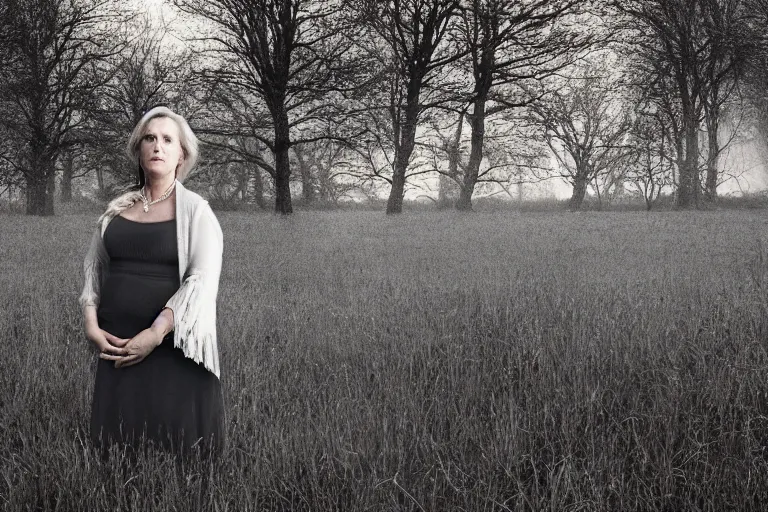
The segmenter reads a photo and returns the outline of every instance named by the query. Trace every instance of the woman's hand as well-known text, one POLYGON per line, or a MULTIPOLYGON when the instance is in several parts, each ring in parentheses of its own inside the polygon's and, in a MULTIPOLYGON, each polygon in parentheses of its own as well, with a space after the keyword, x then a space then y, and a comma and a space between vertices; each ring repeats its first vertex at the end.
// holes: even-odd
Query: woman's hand
POLYGON ((124 346, 129 340, 127 339, 119 338, 106 331, 101 329, 96 324, 92 324, 86 327, 86 337, 95 345, 99 352, 103 355, 105 354, 119 356, 125 354, 124 346))
POLYGON ((115 361, 115 368, 131 366, 139 363, 145 359, 163 340, 162 332, 156 329, 149 328, 142 331, 132 338, 126 341, 120 354, 115 355, 107 353, 102 353, 99 358, 115 361))

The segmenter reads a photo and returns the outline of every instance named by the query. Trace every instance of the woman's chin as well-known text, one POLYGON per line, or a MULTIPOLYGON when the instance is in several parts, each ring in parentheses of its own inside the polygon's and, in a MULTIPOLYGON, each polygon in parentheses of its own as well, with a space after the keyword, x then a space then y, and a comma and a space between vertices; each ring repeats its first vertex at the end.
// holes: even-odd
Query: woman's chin
MULTIPOLYGON (((169 169, 161 165, 153 163, 143 167, 145 175, 151 179, 163 178, 169 175, 174 175, 174 169, 169 169)), ((159 164, 163 164, 160 161, 159 164)))

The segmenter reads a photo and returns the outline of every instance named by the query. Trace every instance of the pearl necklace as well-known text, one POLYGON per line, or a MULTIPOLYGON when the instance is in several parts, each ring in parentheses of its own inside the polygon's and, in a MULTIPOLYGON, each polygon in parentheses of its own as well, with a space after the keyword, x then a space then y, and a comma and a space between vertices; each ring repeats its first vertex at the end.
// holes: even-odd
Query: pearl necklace
POLYGON ((149 206, 164 200, 170 195, 175 185, 175 180, 170 186, 165 192, 165 193, 158 198, 150 202, 147 198, 144 193, 145 185, 139 193, 141 199, 143 203, 143 210, 145 213, 149 211, 149 206))

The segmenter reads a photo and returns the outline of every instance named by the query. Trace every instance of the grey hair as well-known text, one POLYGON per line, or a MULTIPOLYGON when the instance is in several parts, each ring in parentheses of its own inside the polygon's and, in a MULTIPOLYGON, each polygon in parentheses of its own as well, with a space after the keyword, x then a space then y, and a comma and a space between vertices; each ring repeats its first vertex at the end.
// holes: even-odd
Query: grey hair
POLYGON ((177 125, 179 129, 180 142, 184 156, 184 160, 176 171, 176 179, 181 183, 187 177, 197 161, 198 155, 198 140, 186 120, 182 116, 175 113, 168 108, 163 106, 158 106, 146 112, 138 123, 131 134, 126 147, 126 153, 134 165, 140 166, 139 151, 140 143, 149 122, 155 118, 166 117, 172 119, 177 125))

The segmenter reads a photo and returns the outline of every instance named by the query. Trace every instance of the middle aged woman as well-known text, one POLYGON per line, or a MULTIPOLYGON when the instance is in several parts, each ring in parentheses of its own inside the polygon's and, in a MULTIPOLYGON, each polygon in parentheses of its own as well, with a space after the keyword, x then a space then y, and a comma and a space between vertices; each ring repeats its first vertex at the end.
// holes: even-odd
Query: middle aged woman
POLYGON ((79 300, 83 309, 86 335, 100 353, 96 372, 91 417, 91 437, 103 455, 112 443, 136 449, 148 440, 168 450, 186 454, 199 445, 207 456, 219 454, 224 442, 222 395, 219 380, 219 361, 216 334, 216 301, 224 242, 220 225, 206 200, 181 185, 197 159, 197 140, 184 118, 163 107, 156 107, 144 114, 128 140, 128 154, 138 166, 139 187, 112 200, 100 218, 84 263, 85 285, 79 300))

